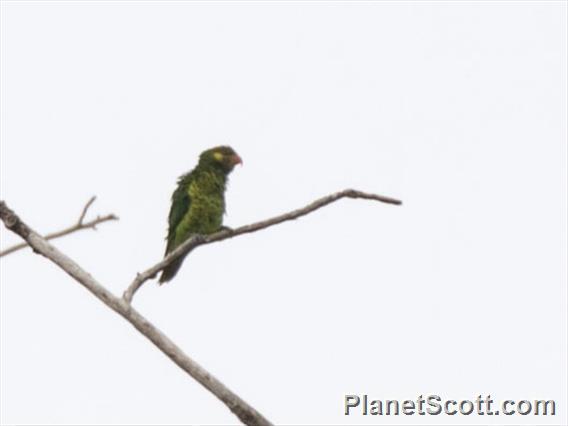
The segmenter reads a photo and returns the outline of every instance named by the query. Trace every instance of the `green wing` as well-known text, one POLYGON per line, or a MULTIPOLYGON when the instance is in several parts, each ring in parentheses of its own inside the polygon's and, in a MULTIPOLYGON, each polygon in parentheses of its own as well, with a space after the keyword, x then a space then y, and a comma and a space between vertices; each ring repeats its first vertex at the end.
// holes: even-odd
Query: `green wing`
POLYGON ((169 226, 168 230, 166 254, 167 254, 175 249, 174 245, 177 227, 188 212, 191 204, 191 200, 187 190, 189 184, 191 179, 190 175, 184 175, 179 178, 178 185, 172 196, 172 203, 169 215, 169 226))
MULTIPOLYGON (((191 199, 187 190, 189 184, 191 180, 191 174, 187 174, 180 177, 178 181, 178 186, 172 196, 172 203, 169 215, 169 224, 167 240, 166 255, 175 249, 176 232, 179 225, 182 221, 184 217, 189 211, 191 203, 191 199)), ((160 285, 172 279, 180 268, 183 261, 183 257, 172 263, 163 270, 159 279, 160 285)))

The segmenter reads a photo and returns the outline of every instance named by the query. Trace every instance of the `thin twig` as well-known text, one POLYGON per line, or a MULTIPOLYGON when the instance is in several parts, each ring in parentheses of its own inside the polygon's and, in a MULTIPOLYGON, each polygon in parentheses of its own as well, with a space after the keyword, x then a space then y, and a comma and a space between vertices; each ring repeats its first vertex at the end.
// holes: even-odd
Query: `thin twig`
POLYGON ((265 220, 231 230, 227 229, 207 236, 201 235, 196 235, 186 241, 164 258, 164 259, 142 273, 137 274, 135 278, 123 294, 123 298, 126 302, 131 303, 133 297, 137 290, 148 280, 155 277, 159 272, 177 259, 188 254, 192 250, 198 246, 220 241, 238 236, 243 234, 255 232, 281 223, 299 218, 342 198, 368 199, 396 205, 401 205, 402 201, 392 198, 351 189, 347 189, 318 199, 302 208, 265 220))
MULTIPOLYGON (((96 226, 99 224, 107 221, 118 220, 118 217, 114 214, 109 214, 102 216, 97 216, 96 218, 86 222, 83 222, 88 210, 95 200, 97 196, 92 196, 84 206, 77 222, 73 225, 65 229, 48 234, 43 237, 47 240, 58 238, 72 233, 78 231, 90 228, 96 230, 96 226)), ((29 246, 27 242, 22 242, 0 251, 0 257, 4 256, 29 246)))
POLYGON ((77 225, 82 225, 84 218, 89 208, 93 203, 96 199, 96 196, 92 196, 89 200, 85 205, 78 220, 77 225))
POLYGON ((222 401, 242 422, 248 425, 270 425, 270 422, 251 406, 230 390, 217 379, 189 357, 172 341, 130 305, 121 298, 114 295, 105 288, 75 262, 26 225, 4 202, 0 200, 0 217, 7 228, 21 236, 36 252, 44 256, 56 264, 111 309, 119 314, 129 322, 175 363, 222 401))

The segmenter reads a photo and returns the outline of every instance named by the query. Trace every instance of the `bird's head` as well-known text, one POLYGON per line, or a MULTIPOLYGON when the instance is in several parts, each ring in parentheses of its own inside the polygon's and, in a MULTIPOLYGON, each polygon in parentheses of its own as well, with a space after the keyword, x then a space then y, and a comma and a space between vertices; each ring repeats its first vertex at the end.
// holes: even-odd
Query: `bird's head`
POLYGON ((225 173, 227 174, 231 172, 236 164, 242 164, 242 160, 238 154, 229 146, 218 146, 205 151, 200 156, 199 164, 204 164, 219 168, 225 173))

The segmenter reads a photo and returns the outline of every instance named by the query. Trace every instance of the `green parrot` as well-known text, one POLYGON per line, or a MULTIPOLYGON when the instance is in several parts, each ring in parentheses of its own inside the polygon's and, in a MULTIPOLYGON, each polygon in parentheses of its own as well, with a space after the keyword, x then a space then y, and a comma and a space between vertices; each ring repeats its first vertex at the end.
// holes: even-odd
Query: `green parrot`
MULTIPOLYGON (((196 234, 206 235, 214 233, 222 228, 222 221, 225 210, 225 202, 224 197, 228 176, 236 164, 243 164, 240 157, 230 146, 219 146, 205 151, 200 155, 198 164, 192 171, 179 177, 177 187, 172 195, 172 202, 169 217, 169 225, 165 255, 171 252, 190 237, 196 234)), ((176 274, 183 263, 184 257, 181 257, 164 269, 159 279, 160 284, 170 281, 176 274)))

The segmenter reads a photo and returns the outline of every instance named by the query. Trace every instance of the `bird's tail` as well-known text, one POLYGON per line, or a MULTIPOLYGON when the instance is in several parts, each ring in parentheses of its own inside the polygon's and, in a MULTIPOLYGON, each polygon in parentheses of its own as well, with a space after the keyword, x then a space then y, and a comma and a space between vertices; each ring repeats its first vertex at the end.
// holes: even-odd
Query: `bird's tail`
POLYGON ((185 257, 181 257, 169 265, 164 269, 162 271, 161 275, 159 279, 159 284, 161 285, 169 281, 176 275, 182 264, 185 257))

